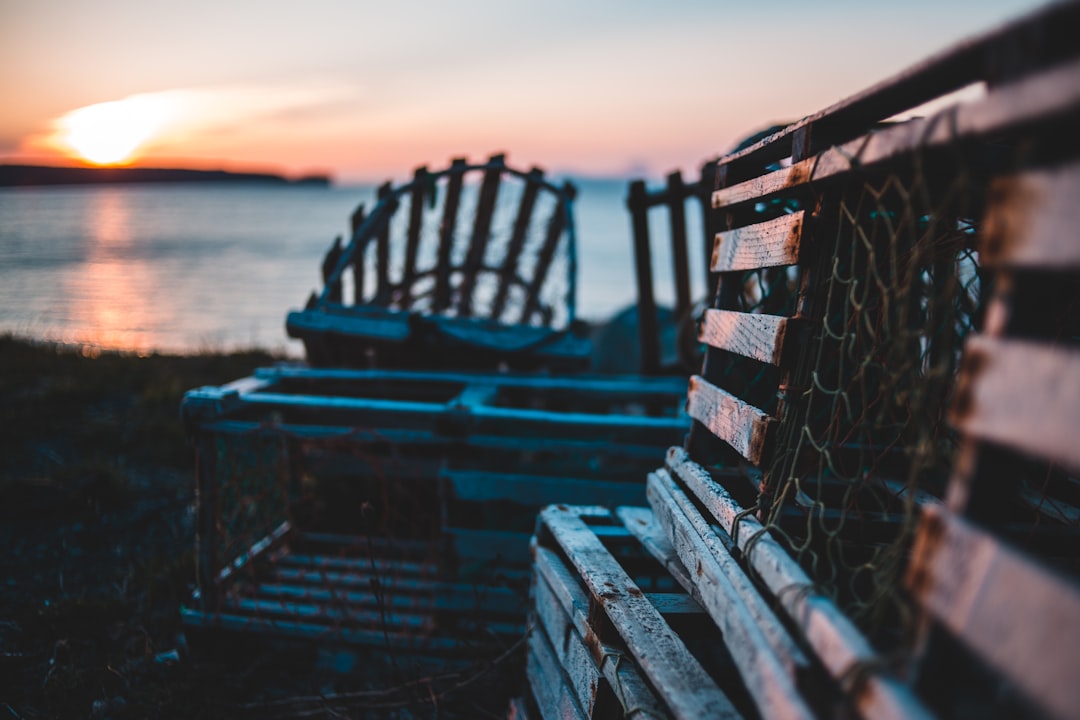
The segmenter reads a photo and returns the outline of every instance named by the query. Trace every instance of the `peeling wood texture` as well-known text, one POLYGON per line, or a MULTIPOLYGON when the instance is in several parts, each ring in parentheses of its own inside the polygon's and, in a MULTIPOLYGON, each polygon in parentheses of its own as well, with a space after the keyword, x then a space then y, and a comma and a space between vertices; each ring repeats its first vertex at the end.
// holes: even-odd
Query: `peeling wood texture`
POLYGON ((804 210, 763 222, 719 233, 716 235, 710 269, 715 272, 725 272, 791 265, 798 263, 803 228, 804 210))
POLYGON ((980 259, 988 266, 1003 266, 1020 269, 1080 270, 1080 247, 1076 205, 1080 197, 1080 164, 1075 162, 1060 168, 1029 172, 997 180, 991 185, 987 202, 987 213, 981 231, 980 259))
POLYGON ((1080 684, 1076 680, 1075 654, 1080 645, 1080 592, 1075 586, 941 507, 928 505, 923 511, 907 579, 908 587, 922 605, 939 621, 1051 717, 1073 718, 1080 707, 1080 684))
POLYGON ((699 340, 709 346, 733 352, 740 355, 775 365, 779 365, 790 318, 770 315, 744 313, 726 310, 708 309, 704 315, 699 334, 699 340))
POLYGON ((1076 429, 1080 423, 1080 368, 1080 351, 1027 341, 997 339, 985 336, 971 336, 966 343, 956 397, 950 419, 965 434, 984 441, 990 441, 1063 464, 1075 471, 1080 470, 1080 447, 1076 429))
POLYGON ((713 192, 713 208, 726 208, 752 201, 758 201, 794 187, 835 178, 858 169, 866 169, 911 155, 916 151, 949 146, 959 141, 982 139, 1032 123, 1052 121, 1074 112, 1080 107, 1080 60, 1073 60, 1031 77, 996 87, 981 100, 948 108, 927 118, 914 119, 850 141, 784 168, 713 192))
POLYGON ((559 649, 563 666, 586 681, 577 685, 592 688, 599 687, 599 677, 604 678, 625 713, 632 716, 634 709, 645 718, 662 718, 667 715, 662 705, 633 662, 620 662, 622 655, 618 648, 603 643, 596 635, 590 624, 590 599, 575 577, 555 552, 543 547, 535 547, 534 609, 543 630, 550 637, 561 638, 555 647, 559 649))
POLYGON ((664 471, 660 470, 650 475, 648 482, 650 503, 684 565, 692 567, 691 577, 710 616, 716 623, 748 689, 763 717, 810 718, 814 715, 800 696, 795 684, 796 663, 805 666, 805 659, 720 540, 664 471), (675 495, 681 495, 685 502, 680 503, 675 495))
POLYGON ((562 552, 590 595, 590 606, 604 613, 617 631, 628 651, 674 718, 737 718, 741 716, 724 693, 720 690, 649 600, 573 508, 567 509, 552 505, 541 513, 540 523, 562 552))
POLYGON ((849 678, 856 672, 865 672, 861 686, 853 689, 854 701, 864 716, 900 720, 906 718, 929 718, 929 714, 905 685, 877 670, 883 665, 866 640, 832 601, 816 590, 814 584, 785 549, 767 533, 758 520, 745 512, 718 483, 680 448, 671 448, 668 453, 667 468, 733 540, 758 578, 800 633, 803 639, 829 674, 837 681, 849 678))
POLYGON ((775 420, 762 411, 695 375, 691 378, 687 404, 687 413, 704 426, 714 435, 730 445, 752 464, 759 465, 763 461, 768 440, 775 420))

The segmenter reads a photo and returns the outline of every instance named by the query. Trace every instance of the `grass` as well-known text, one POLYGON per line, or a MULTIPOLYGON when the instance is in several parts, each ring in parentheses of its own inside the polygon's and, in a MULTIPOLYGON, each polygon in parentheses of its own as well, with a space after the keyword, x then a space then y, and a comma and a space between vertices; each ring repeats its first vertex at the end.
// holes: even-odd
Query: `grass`
POLYGON ((161 718, 223 717, 230 702, 243 696, 243 688, 227 670, 189 662, 177 611, 194 578, 192 497, 193 453, 187 444, 178 409, 185 390, 234 380, 276 360, 266 352, 147 357, 35 343, 0 335, 0 547, 0 685, 0 718, 161 718))

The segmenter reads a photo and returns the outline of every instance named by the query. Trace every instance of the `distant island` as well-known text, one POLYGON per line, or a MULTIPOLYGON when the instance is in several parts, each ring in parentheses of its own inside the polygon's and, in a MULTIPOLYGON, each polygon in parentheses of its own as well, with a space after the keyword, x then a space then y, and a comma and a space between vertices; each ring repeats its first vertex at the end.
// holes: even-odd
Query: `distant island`
POLYGON ((292 179, 280 175, 264 173, 233 172, 221 170, 205 170, 109 167, 98 168, 86 167, 61 167, 22 165, 0 165, 0 187, 101 184, 142 183, 247 183, 322 186, 330 186, 330 178, 325 175, 310 175, 292 179))

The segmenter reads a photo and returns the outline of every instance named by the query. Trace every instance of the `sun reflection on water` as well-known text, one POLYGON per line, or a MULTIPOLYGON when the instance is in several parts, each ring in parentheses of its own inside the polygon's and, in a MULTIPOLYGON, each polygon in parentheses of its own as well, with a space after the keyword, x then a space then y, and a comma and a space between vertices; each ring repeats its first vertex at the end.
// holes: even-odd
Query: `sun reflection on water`
POLYGON ((72 303, 71 313, 83 329, 79 336, 68 340, 79 343, 87 343, 104 348, 143 352, 158 346, 159 341, 152 329, 157 326, 150 300, 157 284, 154 269, 148 262, 140 260, 134 247, 133 218, 129 192, 106 188, 85 218, 88 224, 86 261, 67 277, 66 292, 72 303))

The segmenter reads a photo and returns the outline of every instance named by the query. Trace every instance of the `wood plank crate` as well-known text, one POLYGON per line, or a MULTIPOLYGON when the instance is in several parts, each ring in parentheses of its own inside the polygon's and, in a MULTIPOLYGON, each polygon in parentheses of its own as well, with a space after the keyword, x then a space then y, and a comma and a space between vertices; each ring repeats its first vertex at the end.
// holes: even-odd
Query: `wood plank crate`
POLYGON ((644 473, 664 447, 684 436, 690 421, 681 410, 686 382, 675 378, 555 377, 521 374, 336 370, 277 367, 227 385, 191 391, 183 408, 198 450, 198 591, 183 616, 190 626, 381 647, 388 642, 397 650, 452 655, 489 655, 524 635, 529 572, 528 544, 537 510, 565 497, 581 502, 644 503, 644 473))
POLYGON ((379 188, 376 202, 369 214, 361 204, 352 216, 348 243, 337 237, 322 264, 323 289, 312 295, 304 309, 288 313, 287 333, 304 341, 309 363, 324 366, 496 369, 500 367, 580 371, 589 367, 590 343, 576 317, 576 255, 573 204, 576 190, 570 183, 552 184, 539 167, 524 171, 511 168, 499 153, 478 165, 456 158, 446 170, 432 171, 425 166, 415 169, 412 180, 396 187, 388 182, 379 188))
POLYGON ((531 694, 524 704, 531 718, 657 718, 754 717, 753 707, 716 626, 711 623, 698 602, 684 590, 686 570, 667 552, 664 539, 657 535, 647 508, 620 508, 617 514, 600 507, 558 505, 546 508, 539 516, 533 550, 533 615, 528 647, 527 672, 531 694))
POLYGON ((1080 658, 1080 603, 1076 603, 1080 554, 1075 409, 1080 406, 1078 228, 1076 127, 1080 124, 1080 48, 1068 30, 1080 21, 1080 2, 1059 3, 946 52, 720 160, 712 205, 720 218, 711 268, 719 277, 716 295, 701 324, 700 340, 708 346, 701 374, 691 379, 687 408, 694 421, 690 436, 648 480, 649 502, 708 613, 743 652, 730 651, 763 716, 798 714, 764 704, 773 698, 800 697, 815 714, 823 712, 800 676, 807 666, 821 669, 849 709, 865 717, 1073 715, 1079 706, 1071 673, 1080 658), (976 82, 986 87, 980 98, 960 102, 945 96, 976 82), (947 105, 923 118, 901 119, 931 101, 947 105), (777 624, 760 619, 764 608, 776 613, 777 624))

